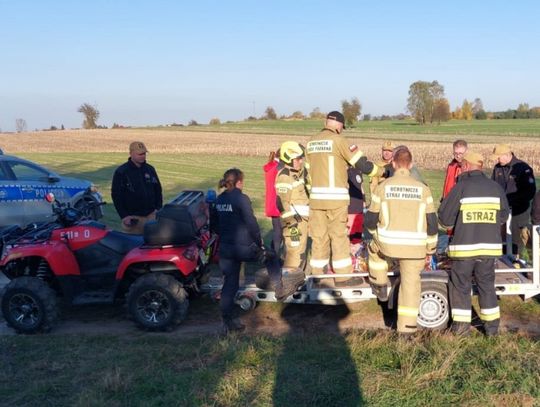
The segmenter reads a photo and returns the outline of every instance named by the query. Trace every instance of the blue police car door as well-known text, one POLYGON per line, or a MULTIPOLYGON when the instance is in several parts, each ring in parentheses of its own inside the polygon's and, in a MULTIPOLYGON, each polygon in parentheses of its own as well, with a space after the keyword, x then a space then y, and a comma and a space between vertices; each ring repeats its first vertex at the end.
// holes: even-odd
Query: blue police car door
POLYGON ((4 165, 0 161, 0 227, 16 224, 25 224, 25 215, 24 208, 22 204, 22 197, 20 189, 15 183, 13 175, 8 167, 4 165))
POLYGON ((49 173, 44 169, 34 165, 25 162, 11 161, 6 161, 15 176, 16 182, 19 186, 22 199, 22 205, 24 208, 26 223, 45 221, 52 218, 52 205, 45 200, 45 196, 49 191, 56 194, 55 182, 58 182, 58 178, 54 180, 49 178, 49 173))

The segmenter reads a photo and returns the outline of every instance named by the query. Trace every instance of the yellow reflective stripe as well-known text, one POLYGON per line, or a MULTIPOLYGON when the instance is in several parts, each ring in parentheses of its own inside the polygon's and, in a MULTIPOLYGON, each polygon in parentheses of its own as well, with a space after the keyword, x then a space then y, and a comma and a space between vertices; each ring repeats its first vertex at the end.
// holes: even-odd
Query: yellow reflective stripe
POLYGON ((310 266, 313 267, 318 268, 322 268, 325 266, 329 263, 329 259, 311 259, 310 262, 310 266))
POLYGON ((373 164, 373 168, 371 172, 367 175, 372 177, 377 174, 379 170, 379 167, 375 164, 373 164))
POLYGON ((328 172, 329 187, 331 188, 335 188, 335 163, 334 156, 330 155, 328 158, 328 168, 329 174, 328 172))
POLYGON ((398 315, 408 316, 415 317, 418 315, 418 308, 410 307, 409 307, 398 305, 398 315))
POLYGON ((475 204, 477 203, 470 203, 466 204, 462 204, 460 207, 461 212, 462 211, 467 210, 484 210, 491 209, 500 210, 500 204, 494 203, 481 203, 475 204))
POLYGON ((500 312, 499 312, 492 314, 488 315, 480 313, 480 319, 483 321, 493 321, 497 319, 500 319, 500 312))
POLYGON ((426 243, 429 244, 433 244, 438 242, 438 235, 429 235, 426 240, 426 243))
POLYGON ((349 161, 349 163, 352 165, 350 166, 355 166, 355 165, 362 156, 364 155, 362 151, 357 151, 351 158, 349 161))
POLYGON ((460 201, 461 204, 478 203, 500 203, 500 198, 498 197, 470 197, 466 198, 461 198, 460 201))
POLYGON ((325 194, 313 193, 310 195, 310 199, 317 200, 347 200, 347 202, 350 198, 348 194, 325 194))
POLYGON ((432 197, 430 196, 428 197, 427 197, 426 201, 427 205, 432 204, 434 203, 432 202, 434 202, 432 197))
POLYGON ((295 181, 293 182, 292 185, 293 188, 298 186, 301 185, 305 184, 305 183, 303 179, 299 179, 301 180, 295 181))
POLYGON ((425 203, 421 203, 419 207, 419 213, 417 221, 417 232, 422 232, 424 224, 425 218, 426 205, 425 203))
POLYGON ((371 201, 373 202, 380 203, 381 201, 380 197, 376 195, 372 195, 371 197, 371 201))
POLYGON ((458 315, 459 316, 466 316, 470 317, 472 316, 472 312, 471 309, 463 309, 456 308, 452 309, 452 315, 454 316, 458 315))
POLYGON ((386 237, 391 238, 404 238, 417 239, 421 239, 425 240, 427 237, 427 233, 425 232, 416 232, 397 230, 393 230, 379 229, 379 234, 386 237))
POLYGON ((449 257, 457 257, 457 258, 461 257, 484 256, 502 256, 502 248, 500 249, 486 249, 468 250, 470 251, 464 250, 463 251, 449 250, 448 253, 449 257))
POLYGON ((275 188, 282 188, 293 189, 292 184, 288 183, 276 183, 275 186, 275 188))
POLYGON ((500 312, 500 310, 499 306, 495 306, 497 307, 489 308, 490 309, 481 308, 480 311, 481 314, 488 315, 498 313, 500 312))
POLYGON ((334 269, 344 268, 350 266, 352 266, 352 261, 351 257, 346 257, 348 258, 336 260, 332 260, 332 265, 334 269))
POLYGON ((472 319, 471 316, 465 316, 453 315, 452 318, 454 322, 471 322, 472 319))

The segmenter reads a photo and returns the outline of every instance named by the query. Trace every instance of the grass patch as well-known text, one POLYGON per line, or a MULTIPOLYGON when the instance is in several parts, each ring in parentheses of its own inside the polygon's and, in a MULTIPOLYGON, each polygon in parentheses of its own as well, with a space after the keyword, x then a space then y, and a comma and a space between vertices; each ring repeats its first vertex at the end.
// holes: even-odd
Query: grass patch
POLYGON ((191 406, 296 406, 425 405, 496 405, 502 401, 515 405, 536 405, 540 400, 540 378, 537 370, 540 363, 540 343, 530 339, 506 335, 489 340, 479 335, 464 339, 430 333, 412 343, 400 341, 393 333, 354 331, 344 335, 310 333, 298 335, 219 338, 215 336, 189 340, 176 337, 158 335, 122 338, 113 336, 74 336, 0 337, 0 395, 3 405, 70 405, 149 406, 168 405, 191 406))

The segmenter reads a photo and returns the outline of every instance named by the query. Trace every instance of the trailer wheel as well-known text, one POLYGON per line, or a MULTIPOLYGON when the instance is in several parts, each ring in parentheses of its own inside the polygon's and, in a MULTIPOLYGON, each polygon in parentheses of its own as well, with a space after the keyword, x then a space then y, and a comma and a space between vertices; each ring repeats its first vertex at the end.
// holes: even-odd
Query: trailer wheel
POLYGON ((446 328, 449 320, 449 305, 447 285, 440 282, 427 281, 429 282, 422 282, 421 297, 419 308, 418 325, 425 328, 435 330, 441 330, 446 328))
POLYGON ((18 333, 27 334, 44 333, 49 332, 58 319, 58 310, 56 294, 45 282, 36 277, 19 277, 11 281, 3 290, 1 304, 3 316, 9 326, 15 329, 18 333))
POLYGON ((257 303, 253 296, 248 295, 244 294, 242 294, 236 299, 236 304, 240 307, 242 311, 247 312, 251 311, 255 308, 257 303))
POLYGON ((151 331, 161 331, 171 329, 178 325, 186 318, 188 310, 189 303, 185 289, 173 276, 159 273, 151 273, 138 278, 130 287, 127 297, 127 303, 129 312, 137 324, 142 328, 151 331))

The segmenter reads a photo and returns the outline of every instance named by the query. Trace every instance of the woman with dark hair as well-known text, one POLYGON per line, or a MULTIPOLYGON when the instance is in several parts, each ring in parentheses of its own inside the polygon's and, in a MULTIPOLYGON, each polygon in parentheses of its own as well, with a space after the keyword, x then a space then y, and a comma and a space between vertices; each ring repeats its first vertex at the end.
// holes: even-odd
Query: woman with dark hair
POLYGON ((224 326, 224 332, 242 331, 245 327, 240 320, 234 317, 234 300, 239 287, 239 276, 241 263, 245 261, 257 261, 264 252, 264 248, 259 226, 254 215, 249 197, 242 192, 244 181, 244 173, 235 167, 226 171, 218 186, 224 190, 217 198, 215 209, 217 213, 217 231, 220 237, 219 265, 224 277, 224 283, 222 288, 220 305, 224 326))

